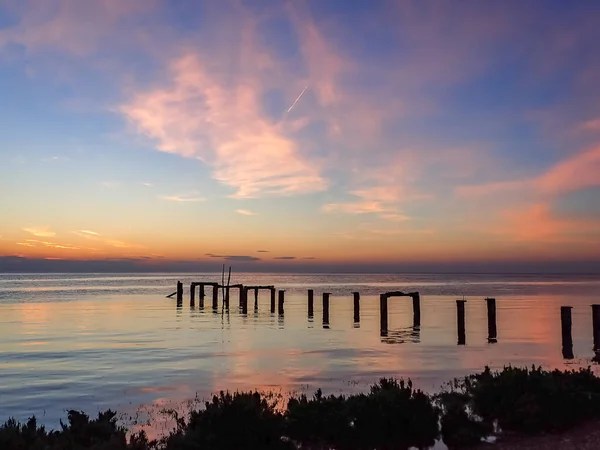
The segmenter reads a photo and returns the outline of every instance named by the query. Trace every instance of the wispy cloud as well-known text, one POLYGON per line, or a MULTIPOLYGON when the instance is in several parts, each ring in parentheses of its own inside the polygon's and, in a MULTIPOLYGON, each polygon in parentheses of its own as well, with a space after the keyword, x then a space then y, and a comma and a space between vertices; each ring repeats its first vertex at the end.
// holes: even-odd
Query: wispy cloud
POLYGON ((57 155, 50 157, 40 159, 44 162, 51 162, 62 161, 66 161, 70 160, 70 158, 65 156, 58 156, 57 155))
POLYGON ((102 186, 107 189, 116 189, 120 187, 121 185, 122 184, 118 181, 108 180, 107 181, 103 181, 99 184, 102 186))
POLYGON ((239 209, 235 211, 238 212, 236 213, 243 215, 249 216, 256 215, 257 213, 247 210, 239 209))
POLYGON ((26 242, 21 242, 17 243, 18 245, 30 247, 42 246, 45 247, 57 249, 74 250, 80 250, 82 247, 75 246, 68 244, 61 244, 52 242, 28 239, 24 241, 26 242))
POLYGON ((118 240, 113 239, 109 239, 105 241, 107 244, 117 248, 126 249, 142 249, 146 248, 146 247, 140 244, 126 242, 118 240))
POLYGON ((266 250, 257 250, 258 253, 267 253, 270 251, 266 250))
POLYGON ((142 185, 146 187, 154 187, 154 184, 149 182, 143 182, 142 185))
POLYGON ((179 202, 185 203, 186 202, 201 202, 206 200, 205 198, 192 193, 192 194, 171 195, 167 195, 159 196, 160 199, 168 201, 179 202))
POLYGON ((280 257, 276 257, 273 259, 278 260, 294 260, 297 258, 294 256, 282 256, 280 257))
POLYGON ((556 163, 540 175, 529 178, 467 186, 460 186, 455 189, 455 194, 460 197, 482 197, 511 192, 557 195, 575 191, 594 186, 600 186, 600 145, 596 145, 569 158, 556 163))
POLYGON ((40 237, 53 237, 57 234, 56 233, 46 226, 33 226, 25 228, 23 230, 35 236, 40 237))
POLYGON ((121 106, 121 111, 139 132, 156 141, 158 150, 201 160, 213 167, 214 178, 236 189, 232 197, 241 198, 258 197, 266 195, 289 195, 309 193, 326 189, 327 183, 319 174, 319 166, 302 155, 297 144, 285 135, 282 127, 263 116, 258 96, 260 88, 247 81, 234 87, 209 71, 209 66, 199 54, 190 53, 170 63, 171 79, 167 86, 136 94, 130 102, 121 106))
POLYGON ((95 240, 99 240, 100 238, 100 234, 96 232, 89 230, 79 230, 77 231, 72 231, 72 233, 82 238, 86 239, 95 240))

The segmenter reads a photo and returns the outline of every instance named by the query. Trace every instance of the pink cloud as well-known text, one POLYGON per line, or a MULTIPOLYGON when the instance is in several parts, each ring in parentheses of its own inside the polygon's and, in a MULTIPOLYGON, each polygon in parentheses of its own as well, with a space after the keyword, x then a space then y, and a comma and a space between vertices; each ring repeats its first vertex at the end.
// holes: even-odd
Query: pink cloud
POLYGON ((494 224, 486 226, 486 232, 507 237, 515 241, 528 242, 548 242, 552 243, 565 242, 593 242, 598 243, 598 225, 595 221, 575 219, 566 217, 560 217, 553 214, 548 203, 536 203, 527 206, 501 211, 495 215, 494 224), (589 237, 595 233, 596 237, 589 237))
POLYGON ((80 56, 86 55, 97 49, 104 40, 115 38, 115 31, 124 18, 150 10, 154 7, 154 0, 99 0, 89 1, 67 0, 24 0, 17 2, 8 2, 7 6, 19 19, 15 25, 0 30, 0 48, 6 43, 17 43, 25 46, 28 50, 33 51, 45 49, 58 49, 80 56))
POLYGON ((319 173, 319 166, 301 154, 296 143, 286 136, 282 127, 268 120, 262 115, 258 97, 260 89, 250 81, 242 82, 236 85, 225 85, 222 80, 210 73, 207 66, 198 55, 190 53, 170 63, 170 80, 167 86, 139 93, 128 103, 122 105, 120 109, 137 131, 155 140, 159 150, 201 160, 213 167, 214 178, 236 189, 234 197, 245 198, 269 195, 289 195, 310 193, 326 189, 327 183, 319 173))
POLYGON ((459 197, 482 197, 521 191, 525 194, 545 194, 553 196, 575 191, 594 186, 600 186, 600 144, 555 164, 541 175, 528 179, 491 183, 479 185, 463 186, 457 187, 454 192, 459 197))

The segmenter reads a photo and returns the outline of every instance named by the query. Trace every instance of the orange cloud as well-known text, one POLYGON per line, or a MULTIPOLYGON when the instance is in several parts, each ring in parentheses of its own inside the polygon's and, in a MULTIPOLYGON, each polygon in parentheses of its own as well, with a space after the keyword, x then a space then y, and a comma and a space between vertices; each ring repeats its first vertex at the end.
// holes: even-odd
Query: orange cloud
POLYGON ((236 213, 243 215, 249 216, 256 215, 256 213, 248 210, 239 209, 235 211, 238 212, 236 213))
POLYGON ((265 195, 288 195, 309 193, 325 189, 327 184, 319 173, 319 167, 302 156, 295 142, 285 136, 282 126, 274 123, 262 116, 258 87, 249 82, 241 82, 236 86, 231 86, 210 72, 202 59, 197 54, 190 53, 172 62, 170 66, 170 82, 168 86, 137 94, 130 102, 121 106, 120 110, 139 132, 155 140, 159 150, 201 160, 213 167, 213 176, 218 180, 237 189, 233 197, 240 198, 258 197, 265 195))
POLYGON ((40 237, 53 237, 57 234, 56 233, 50 230, 49 227, 45 226, 42 226, 38 227, 29 227, 22 229, 25 231, 35 236, 40 237))

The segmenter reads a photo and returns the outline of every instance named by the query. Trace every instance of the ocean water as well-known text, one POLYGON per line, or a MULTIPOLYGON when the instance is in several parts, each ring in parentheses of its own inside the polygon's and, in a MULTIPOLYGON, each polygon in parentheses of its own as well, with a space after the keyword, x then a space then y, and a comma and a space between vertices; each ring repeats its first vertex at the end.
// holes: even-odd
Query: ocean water
POLYGON ((230 312, 211 310, 211 291, 208 287, 204 308, 189 306, 189 283, 193 281, 219 281, 221 274, 86 274, 0 275, 0 422, 12 417, 22 420, 34 414, 44 423, 55 427, 68 409, 79 409, 93 414, 108 407, 138 418, 192 399, 203 399, 222 389, 236 390, 253 389, 285 393, 301 391, 311 393, 318 388, 334 393, 362 391, 383 376, 412 378, 417 387, 434 392, 452 378, 480 370, 487 365, 497 369, 507 365, 540 365, 550 368, 575 368, 594 364, 591 304, 600 302, 600 281, 597 276, 399 274, 375 275, 241 274, 233 274, 231 282, 249 285, 272 285, 285 290, 285 314, 271 314, 269 292, 261 292, 256 310, 251 292, 247 315, 238 310, 238 290, 232 290, 230 312), (411 297, 389 299, 388 334, 380 335, 379 294, 394 290, 417 291, 421 294, 421 325, 414 328, 411 297), (562 306, 573 306, 573 359, 564 359, 561 345, 560 310, 562 306), (488 343, 486 296, 497 298, 497 343, 488 343), (456 299, 466 298, 466 345, 457 345, 456 299), (175 290, 177 279, 185 283, 183 306, 178 308, 174 299, 164 298, 175 290), (329 325, 323 325, 321 292, 331 292, 329 325), (361 293, 360 322, 354 323, 352 291, 361 293), (307 315, 307 289, 315 289, 314 318, 307 315))

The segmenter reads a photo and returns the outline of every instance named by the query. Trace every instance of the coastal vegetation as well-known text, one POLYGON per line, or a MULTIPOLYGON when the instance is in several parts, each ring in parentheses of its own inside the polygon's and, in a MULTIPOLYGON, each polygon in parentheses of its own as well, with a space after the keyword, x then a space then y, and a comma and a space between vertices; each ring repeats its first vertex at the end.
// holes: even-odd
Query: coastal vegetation
POLYGON ((115 411, 105 411, 92 420, 83 412, 69 411, 66 422, 57 430, 48 431, 33 418, 23 424, 11 419, 0 427, 0 448, 8 450, 167 450, 299 449, 330 449, 347 450, 428 448, 440 437, 450 449, 478 446, 485 437, 496 434, 513 433, 532 435, 564 431, 581 424, 600 418, 600 378, 590 369, 567 371, 506 367, 500 371, 486 370, 448 383, 439 394, 431 395, 414 388, 411 381, 383 378, 365 393, 350 395, 325 395, 319 390, 311 397, 304 395, 292 396, 282 411, 271 396, 255 392, 218 393, 199 410, 191 411, 187 418, 177 418, 175 429, 159 440, 149 440, 144 432, 130 433, 119 425, 115 411))

